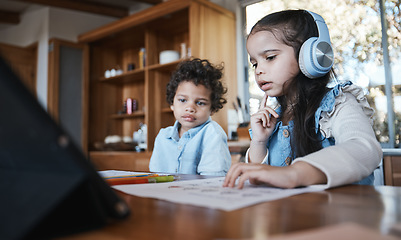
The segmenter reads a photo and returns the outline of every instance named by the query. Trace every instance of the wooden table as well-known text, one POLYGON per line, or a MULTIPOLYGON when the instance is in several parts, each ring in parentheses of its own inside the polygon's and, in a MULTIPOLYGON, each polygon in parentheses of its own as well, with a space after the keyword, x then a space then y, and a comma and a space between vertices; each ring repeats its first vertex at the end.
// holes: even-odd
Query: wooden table
MULTIPOLYGON (((316 228, 348 222, 353 222, 386 235, 393 225, 401 222, 401 187, 381 186, 376 187, 356 185, 350 185, 327 190, 323 192, 303 194, 255 205, 230 212, 169 202, 147 198, 136 197, 119 192, 117 193, 130 205, 132 212, 128 219, 115 223, 110 224, 101 229, 69 237, 62 239, 93 239, 100 240, 105 239, 109 240, 136 239, 146 240, 173 239, 186 239, 190 240, 203 239, 265 239, 269 236, 316 228)), ((181 179, 193 179, 195 176, 186 176, 181 179)))

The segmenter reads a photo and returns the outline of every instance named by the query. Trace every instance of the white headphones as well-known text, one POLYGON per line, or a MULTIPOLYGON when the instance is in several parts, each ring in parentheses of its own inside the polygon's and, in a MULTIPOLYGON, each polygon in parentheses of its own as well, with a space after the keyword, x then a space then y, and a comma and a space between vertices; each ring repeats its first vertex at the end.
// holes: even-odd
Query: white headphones
POLYGON ((323 18, 319 15, 313 12, 307 11, 313 18, 317 26, 318 32, 318 37, 312 37, 305 41, 301 47, 299 57, 299 65, 300 69, 305 76, 312 79, 316 78, 321 77, 328 73, 333 65, 334 59, 333 49, 331 44, 330 39, 328 28, 323 18))

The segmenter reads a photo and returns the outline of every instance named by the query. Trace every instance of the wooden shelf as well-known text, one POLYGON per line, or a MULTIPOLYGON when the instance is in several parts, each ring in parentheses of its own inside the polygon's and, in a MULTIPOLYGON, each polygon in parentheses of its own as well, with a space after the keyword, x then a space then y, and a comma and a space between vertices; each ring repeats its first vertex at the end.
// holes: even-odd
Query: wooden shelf
POLYGON ((134 27, 139 26, 164 17, 183 9, 185 9, 189 7, 192 1, 190 0, 170 0, 165 2, 158 4, 153 7, 144 10, 138 13, 116 21, 99 28, 83 34, 78 37, 79 42, 92 42, 110 36, 114 34, 134 27))
MULTIPOLYGON (((95 143, 103 142, 106 136, 114 135, 125 136, 132 136, 133 132, 138 130, 141 124, 147 124, 148 153, 152 153, 154 141, 160 129, 174 124, 175 118, 165 99, 166 91, 166 86, 170 79, 172 73, 183 59, 164 64, 159 64, 159 58, 160 52, 167 50, 181 51, 181 43, 191 49, 192 57, 207 59, 214 64, 224 64, 224 78, 226 86, 230 86, 227 99, 230 103, 236 99, 236 58, 233 54, 236 46, 235 39, 235 14, 206 0, 169 0, 89 32, 80 35, 78 39, 82 43, 87 43, 90 49, 88 82, 89 94, 88 105, 88 149, 91 156, 96 158, 104 164, 109 158, 116 162, 120 158, 128 162, 137 155, 112 154, 108 152, 103 154, 94 148, 95 143), (132 114, 118 114, 127 98, 134 98, 137 102, 137 111, 132 114), (123 74, 108 78, 103 77, 106 69, 117 68, 117 66, 123 70, 123 74), (138 68, 141 64, 140 51, 144 47, 146 51, 145 63, 143 68, 138 68), (130 65, 136 65, 136 69, 128 71, 130 65)), ((227 109, 222 109, 212 117, 225 129, 227 128, 227 109)))
POLYGON ((173 62, 164 64, 155 64, 151 66, 140 69, 133 70, 123 73, 119 75, 107 78, 105 77, 101 77, 99 81, 107 83, 118 84, 123 84, 138 81, 143 81, 144 79, 145 71, 148 70, 168 71, 170 72, 176 69, 177 65, 183 60, 178 60, 173 62))
POLYGON ((136 111, 131 114, 114 114, 110 116, 113 119, 121 119, 130 118, 143 117, 145 116, 145 112, 141 111, 136 111))
POLYGON ((149 70, 167 71, 169 71, 170 72, 175 70, 177 66, 182 60, 181 58, 180 60, 179 60, 164 64, 155 64, 151 66, 148 67, 149 70))
POLYGON ((144 81, 145 69, 138 69, 136 70, 129 71, 119 75, 107 78, 103 77, 100 78, 100 81, 106 83, 121 84, 138 81, 144 81))

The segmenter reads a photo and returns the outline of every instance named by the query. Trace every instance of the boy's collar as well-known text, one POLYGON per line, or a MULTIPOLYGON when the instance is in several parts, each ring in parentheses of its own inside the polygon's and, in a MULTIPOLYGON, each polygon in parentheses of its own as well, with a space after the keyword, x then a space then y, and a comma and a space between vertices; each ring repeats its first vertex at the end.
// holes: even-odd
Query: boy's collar
MULTIPOLYGON (((184 135, 189 135, 190 138, 194 137, 205 125, 212 121, 211 117, 209 117, 207 121, 200 125, 190 129, 186 132, 185 131, 184 135)), ((181 124, 176 120, 173 127, 171 134, 169 134, 168 138, 173 138, 171 139, 179 140, 179 129, 181 126, 181 124)))

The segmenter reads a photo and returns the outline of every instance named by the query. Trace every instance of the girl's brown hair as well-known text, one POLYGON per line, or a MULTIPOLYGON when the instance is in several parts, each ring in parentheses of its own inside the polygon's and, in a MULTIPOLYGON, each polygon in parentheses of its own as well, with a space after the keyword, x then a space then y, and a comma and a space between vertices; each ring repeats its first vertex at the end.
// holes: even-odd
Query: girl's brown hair
MULTIPOLYGON (((300 71, 293 81, 290 81, 286 87, 287 91, 284 95, 277 98, 282 108, 282 119, 284 113, 288 114, 285 119, 292 119, 294 124, 293 136, 291 136, 291 146, 293 158, 305 156, 322 148, 321 141, 323 139, 319 130, 315 126, 315 113, 328 90, 327 85, 334 74, 333 69, 329 73, 319 78, 313 79, 308 78, 300 71)), ((248 37, 257 32, 264 31, 270 31, 280 41, 293 48, 296 59, 299 61, 299 54, 302 44, 311 37, 318 37, 318 32, 317 27, 311 15, 306 10, 284 10, 286 11, 277 12, 267 15, 256 23, 253 27, 248 37)))

